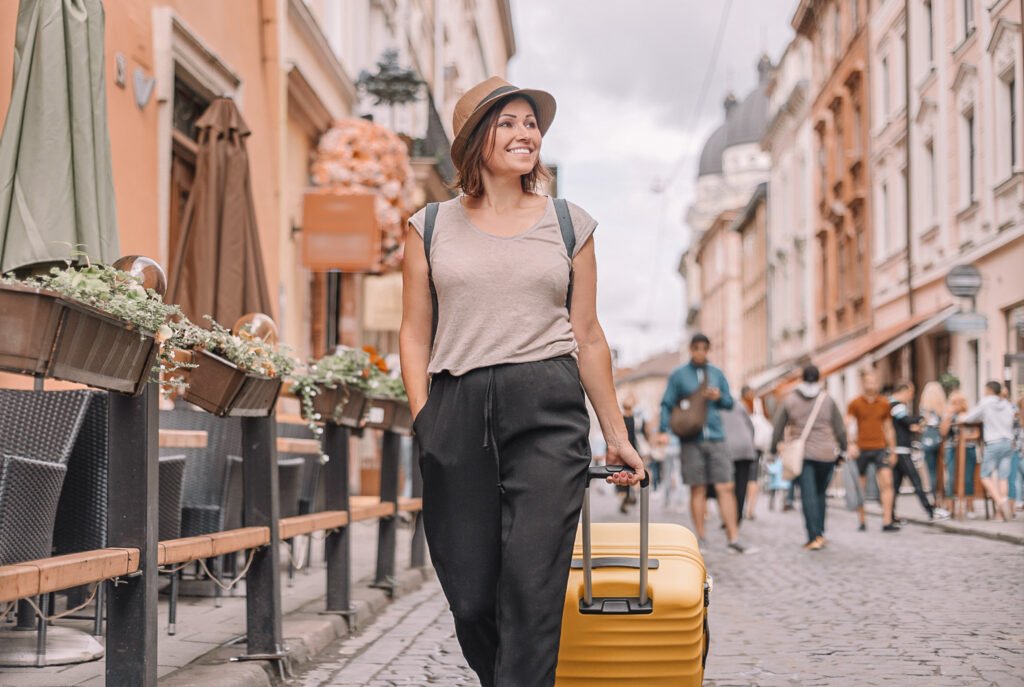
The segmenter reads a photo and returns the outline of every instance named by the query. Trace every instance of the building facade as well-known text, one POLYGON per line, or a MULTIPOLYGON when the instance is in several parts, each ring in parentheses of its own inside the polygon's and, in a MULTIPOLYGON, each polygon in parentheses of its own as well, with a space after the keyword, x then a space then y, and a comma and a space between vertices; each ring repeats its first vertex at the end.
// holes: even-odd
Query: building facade
POLYGON ((739 236, 741 259, 740 283, 742 319, 740 340, 741 352, 737 379, 739 384, 746 384, 756 376, 766 371, 773 363, 773 354, 769 346, 770 335, 768 297, 768 262, 769 240, 767 228, 768 185, 766 181, 757 187, 746 206, 733 222, 731 230, 739 236))
MULTIPOLYGON (((786 366, 813 351, 815 288, 811 261, 816 207, 813 194, 808 192, 813 183, 811 175, 815 166, 813 131, 809 117, 810 109, 811 49, 806 37, 798 35, 787 46, 769 87, 769 122, 762 144, 771 157, 771 169, 768 184, 767 252, 769 321, 768 347, 772 355, 771 367, 778 367, 776 375, 784 373, 786 366)), ((771 383, 775 377, 770 374, 758 386, 771 383)))
POLYGON ((738 264, 741 246, 738 234, 730 229, 730 224, 750 200, 757 187, 768 179, 770 156, 760 147, 767 121, 768 99, 767 90, 774 68, 769 58, 764 55, 757 64, 758 84, 741 102, 730 93, 724 100, 724 121, 706 140, 699 159, 695 200, 687 210, 685 219, 690 235, 689 247, 681 257, 679 270, 684 279, 688 311, 686 324, 690 332, 703 331, 712 339, 712 354, 733 381, 741 375, 740 361, 742 305, 739 299, 738 264))
POLYGON ((867 53, 867 8, 865 2, 839 2, 835 0, 802 0, 791 23, 798 34, 807 38, 811 46, 811 121, 814 133, 815 159, 812 188, 815 202, 813 250, 817 288, 815 292, 813 336, 819 347, 839 343, 865 333, 871 322, 870 262, 872 221, 870 196, 869 141, 869 88, 867 53))

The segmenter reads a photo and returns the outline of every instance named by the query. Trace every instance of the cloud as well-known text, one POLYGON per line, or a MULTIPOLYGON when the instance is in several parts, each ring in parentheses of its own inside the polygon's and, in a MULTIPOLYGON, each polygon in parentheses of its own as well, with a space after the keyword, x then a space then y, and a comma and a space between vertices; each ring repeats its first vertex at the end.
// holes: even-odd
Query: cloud
POLYGON ((698 96, 709 65, 724 2, 696 0, 644 0, 629 3, 606 0, 514 0, 513 9, 518 53, 510 65, 511 80, 519 85, 550 90, 559 103, 555 122, 544 142, 544 160, 559 166, 559 193, 584 207, 601 222, 595 238, 599 265, 598 303, 600 316, 610 342, 626 364, 678 344, 683 333, 684 285, 676 269, 687 238, 682 219, 686 207, 693 200, 697 157, 708 134, 721 122, 723 97, 731 89, 741 96, 756 85, 756 62, 765 51, 777 60, 792 32, 789 26, 796 0, 733 0, 719 59, 703 107, 697 112, 698 96), (651 188, 677 171, 665 193, 656 193, 651 188))

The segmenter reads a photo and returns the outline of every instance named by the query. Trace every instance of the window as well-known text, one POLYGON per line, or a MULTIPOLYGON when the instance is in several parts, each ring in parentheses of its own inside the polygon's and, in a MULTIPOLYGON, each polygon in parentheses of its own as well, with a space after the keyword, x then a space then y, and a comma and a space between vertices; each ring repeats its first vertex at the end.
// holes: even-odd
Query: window
POLYGON ((881 119, 887 122, 890 111, 890 74, 888 57, 883 57, 881 63, 881 83, 880 81, 882 115, 881 119))
POLYGON ((879 220, 879 231, 877 232, 876 259, 880 260, 886 258, 888 248, 887 244, 890 229, 889 218, 890 209, 889 204, 889 191, 887 182, 882 182, 880 190, 878 214, 879 220))
POLYGON ((1005 91, 1007 103, 1008 116, 1009 164, 1009 174, 1012 174, 1018 163, 1018 150, 1017 127, 1018 112, 1017 111, 1017 94, 1015 77, 1012 73, 1006 82, 1005 91))
POLYGON ((842 42, 842 17, 840 8, 840 4, 836 4, 836 8, 833 14, 833 40, 836 60, 838 60, 842 52, 841 48, 842 42))
POLYGON ((927 57, 929 65, 934 64, 934 25, 933 6, 931 0, 926 0, 924 4, 926 34, 927 38, 926 42, 927 50, 927 57))
POLYGON ((974 9, 973 4, 974 0, 961 0, 962 7, 963 29, 963 37, 966 38, 974 31, 974 9))
POLYGON ((859 0, 851 0, 850 4, 851 10, 851 15, 852 31, 855 35, 859 29, 859 0))
POLYGON ((968 204, 975 202, 977 189, 976 166, 975 123, 973 111, 968 111, 963 115, 964 157, 964 166, 963 173, 966 184, 965 189, 968 204))
POLYGON ((925 144, 925 168, 928 199, 925 206, 928 213, 928 224, 931 225, 935 220, 937 216, 937 175, 935 166, 934 141, 929 139, 925 144))
POLYGON ((837 182, 841 181, 844 175, 845 153, 843 124, 842 119, 842 106, 841 101, 835 104, 833 111, 834 133, 834 181, 837 182))

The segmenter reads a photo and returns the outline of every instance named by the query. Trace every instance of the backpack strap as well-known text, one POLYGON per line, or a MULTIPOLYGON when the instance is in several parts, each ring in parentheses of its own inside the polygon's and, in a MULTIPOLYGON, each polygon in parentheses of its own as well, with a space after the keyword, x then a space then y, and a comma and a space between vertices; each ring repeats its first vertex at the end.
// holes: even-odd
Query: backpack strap
POLYGON ((432 275, 431 258, 431 244, 439 206, 437 202, 427 204, 426 208, 423 237, 425 255, 428 268, 428 279, 432 302, 432 322, 431 339, 432 345, 436 334, 438 324, 439 310, 437 293, 432 275))
POLYGON ((575 233, 567 201, 561 198, 556 198, 553 201, 562 237, 570 262, 570 268, 569 279, 566 302, 566 307, 571 313, 571 306, 574 278, 574 273, 572 262, 574 256, 576 241, 575 233))

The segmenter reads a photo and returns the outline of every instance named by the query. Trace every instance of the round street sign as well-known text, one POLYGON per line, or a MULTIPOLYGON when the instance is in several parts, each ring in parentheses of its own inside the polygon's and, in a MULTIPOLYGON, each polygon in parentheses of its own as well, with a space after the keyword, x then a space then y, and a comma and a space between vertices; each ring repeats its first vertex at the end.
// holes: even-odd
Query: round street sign
POLYGON ((946 284, 951 294, 957 297, 974 297, 978 292, 982 285, 982 278, 979 270, 974 265, 958 265, 950 270, 946 277, 946 284))

